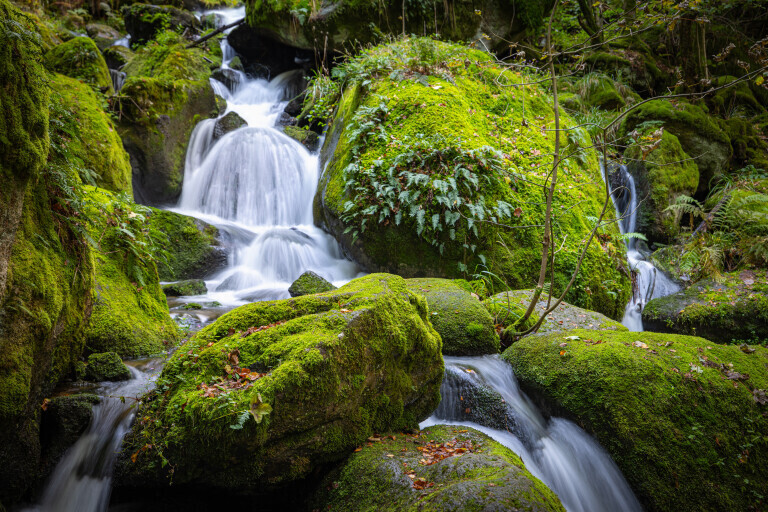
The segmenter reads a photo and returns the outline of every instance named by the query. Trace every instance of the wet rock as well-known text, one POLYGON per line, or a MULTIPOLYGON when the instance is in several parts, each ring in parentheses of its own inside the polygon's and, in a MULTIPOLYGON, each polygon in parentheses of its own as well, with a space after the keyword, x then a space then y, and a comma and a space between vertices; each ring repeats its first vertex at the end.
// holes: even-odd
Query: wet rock
POLYGON ((169 29, 181 33, 185 31, 193 33, 197 33, 201 26, 199 21, 191 12, 166 5, 153 5, 137 3, 137 4, 123 6, 121 10, 125 23, 126 29, 131 36, 132 43, 143 44, 154 38, 158 32, 169 29))
POLYGON ((288 114, 293 117, 298 117, 302 110, 303 101, 304 97, 297 97, 299 98, 294 98, 290 100, 284 109, 284 112, 288 114))
POLYGON ((41 416, 40 434, 43 463, 51 471, 65 451, 77 441, 90 424, 93 416, 93 406, 99 403, 101 399, 97 396, 92 394, 78 394, 56 397, 44 402, 44 409, 41 416))
POLYGON ((231 69, 238 71, 244 72, 245 70, 242 62, 239 56, 235 56, 228 64, 231 69))
POLYGON ((103 50, 103 54, 108 67, 111 69, 118 69, 130 61, 134 54, 129 48, 121 45, 113 45, 103 50))
POLYGON ((285 126, 282 131, 288 136, 299 142, 306 147, 309 151, 313 151, 317 150, 319 143, 319 135, 313 131, 295 126, 285 126))
POLYGON ((225 135, 242 127, 247 126, 247 122, 235 112, 230 112, 217 120, 214 126, 213 135, 213 140, 217 140, 225 135))
POLYGON ((211 77, 225 85, 230 91, 234 91, 242 82, 243 78, 242 74, 232 69, 217 69, 212 73, 211 77))
POLYGON ((434 413, 435 417, 450 421, 465 422, 473 422, 489 428, 514 432, 516 424, 508 405, 499 393, 480 382, 474 375, 459 368, 447 366, 441 387, 441 400, 440 404, 434 413))
POLYGON ((312 271, 308 271, 303 273, 300 277, 293 282, 289 288, 289 292, 292 297, 321 293, 336 289, 336 287, 321 276, 312 271))
POLYGON ((179 281, 179 282, 162 285, 162 289, 166 296, 185 296, 202 295, 208 292, 204 281, 200 279, 193 279, 191 280, 179 281))
POLYGON ((443 355, 467 356, 498 353, 501 345, 495 331, 492 317, 479 300, 452 280, 433 278, 418 278, 406 280, 410 291, 425 296, 430 310, 430 320, 443 340, 443 355))
MULTIPOLYGON (((242 59, 246 69, 250 73, 257 71, 251 69, 253 64, 259 64, 267 73, 266 77, 273 78, 281 73, 301 67, 307 67, 314 62, 314 52, 310 50, 299 49, 282 43, 268 37, 264 37, 251 29, 244 23, 235 28, 228 36, 228 40, 233 49, 235 49, 242 59)), ((254 75, 259 76, 258 71, 254 75)))
POLYGON ((118 354, 114 352, 106 352, 102 353, 92 354, 88 357, 86 372, 86 380, 97 382, 106 381, 116 381, 129 380, 131 377, 131 373, 118 354))
POLYGON ((297 122, 295 118, 290 116, 287 112, 281 112, 277 119, 276 124, 278 126, 296 126, 297 122))
POLYGON ((99 49, 103 51, 114 44, 114 42, 122 37, 118 31, 110 26, 99 23, 91 23, 86 26, 86 31, 91 39, 93 39, 99 49))

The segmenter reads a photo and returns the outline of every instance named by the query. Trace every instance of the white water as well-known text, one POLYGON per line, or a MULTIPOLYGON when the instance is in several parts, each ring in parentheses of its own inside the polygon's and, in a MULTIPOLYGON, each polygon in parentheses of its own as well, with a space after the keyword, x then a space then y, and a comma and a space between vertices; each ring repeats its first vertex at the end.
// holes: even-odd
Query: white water
MULTIPOLYGON (((272 80, 251 79, 243 73, 228 68, 228 62, 236 55, 225 40, 222 44, 224 68, 237 77, 232 91, 216 80, 211 80, 215 92, 228 100, 226 113, 235 112, 248 124, 214 141, 215 120, 206 120, 198 124, 191 137, 187 152, 183 190, 175 211, 199 218, 216 226, 234 236, 235 245, 226 269, 206 282, 209 292, 202 300, 215 300, 229 307, 253 301, 287 298, 289 285, 304 272, 311 270, 339 286, 360 275, 357 265, 344 257, 336 240, 314 225, 312 205, 319 178, 319 159, 274 126, 288 100, 298 94, 302 76, 302 71, 285 72, 272 80)), ((220 23, 228 23, 242 17, 242 9, 207 12, 219 15, 220 23)))
MULTIPOLYGON (((651 263, 645 260, 643 256, 636 248, 636 238, 628 238, 626 242, 627 248, 627 256, 629 268, 636 271, 636 284, 631 298, 626 307, 622 322, 630 331, 643 332, 642 311, 648 301, 654 298, 664 297, 680 290, 679 286, 651 263)), ((617 167, 622 185, 613 190, 611 195, 615 207, 621 233, 636 233, 636 219, 638 208, 638 202, 634 180, 625 165, 617 167)))
POLYGON ((152 361, 140 370, 129 365, 132 376, 131 380, 120 382, 102 382, 95 393, 103 397, 101 402, 94 407, 92 420, 87 430, 65 454, 56 467, 47 484, 39 505, 31 508, 25 512, 97 512, 106 510, 109 502, 113 467, 123 436, 127 433, 133 418, 133 399, 151 389, 158 368, 150 366, 156 361, 152 361), (126 397, 125 402, 117 397, 126 397))
POLYGON ((570 512, 623 512, 642 511, 641 507, 620 471, 608 454, 593 438, 571 421, 561 418, 546 419, 538 409, 520 389, 511 367, 497 356, 476 357, 444 357, 446 371, 473 385, 484 385, 499 394, 508 405, 508 414, 515 420, 511 431, 494 429, 461 419, 464 408, 459 398, 460 390, 453 387, 445 378, 441 388, 442 402, 433 415, 419 426, 423 429, 436 424, 466 425, 480 430, 519 455, 530 472, 541 480, 557 494, 566 509, 570 512))

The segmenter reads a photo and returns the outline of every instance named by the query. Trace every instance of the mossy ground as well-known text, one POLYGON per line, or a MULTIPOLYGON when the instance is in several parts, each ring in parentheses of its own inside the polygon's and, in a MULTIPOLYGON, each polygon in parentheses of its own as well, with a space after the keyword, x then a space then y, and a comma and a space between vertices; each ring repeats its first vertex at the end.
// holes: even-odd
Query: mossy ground
POLYGON ((167 485, 170 468, 174 484, 196 483, 239 492, 262 490, 304 478, 317 466, 343 458, 374 432, 413 427, 437 406, 443 370, 440 338, 427 321, 427 307, 424 299, 408 291, 401 277, 374 273, 331 292, 279 301, 248 304, 230 312, 196 334, 170 358, 159 378, 157 390, 144 399, 138 413, 140 418, 126 442, 118 472, 123 485, 167 485), (222 388, 212 396, 204 396, 208 385, 222 388), (252 369, 255 379, 239 380, 252 369))
POLYGON ((367 511, 389 510, 412 511, 470 511, 495 510, 558 511, 564 510, 557 496, 541 482, 527 471, 520 458, 510 450, 474 429, 440 425, 436 425, 415 433, 395 433, 389 436, 376 437, 374 442, 367 442, 359 452, 353 454, 338 472, 326 479, 312 503, 320 509, 332 511, 367 511), (456 447, 471 446, 471 451, 446 458, 434 464, 421 464, 432 445, 448 443, 456 447), (432 485, 422 490, 414 489, 420 480, 432 485))
MULTIPOLYGON (((350 84, 343 93, 323 152, 327 155, 335 148, 319 188, 318 202, 326 225, 342 239, 364 266, 412 276, 460 276, 462 267, 473 273, 485 257, 487 267, 515 289, 534 285, 541 259, 540 231, 526 226, 542 224, 544 215, 543 196, 538 183, 547 175, 553 144, 551 98, 537 86, 515 86, 532 78, 499 69, 488 55, 464 47, 422 39, 407 39, 363 51, 347 68, 350 84), (443 252, 418 236, 416 221, 404 214, 402 223, 396 226, 393 213, 386 219, 372 218, 356 241, 343 233, 347 226, 339 222, 348 201, 356 201, 345 189, 345 169, 353 161, 362 169, 383 168, 423 137, 432 137, 435 149, 456 145, 467 151, 488 147, 501 152, 504 170, 480 177, 483 202, 491 208, 501 200, 521 210, 498 226, 490 222, 478 222, 478 236, 474 237, 471 229, 457 227, 451 239, 446 227, 442 234, 443 252), (350 133, 364 123, 378 121, 358 117, 362 109, 373 109, 386 104, 386 113, 379 121, 381 134, 361 148, 353 146, 350 133)), ((597 156, 593 150, 576 150, 590 145, 587 133, 575 130, 576 135, 561 143, 570 144, 579 157, 567 160, 561 168, 555 202, 555 236, 566 241, 557 258, 554 290, 562 289, 573 271, 581 246, 591 226, 587 218, 599 216, 604 195, 597 156)), ((571 302, 618 317, 629 295, 628 279, 616 269, 624 255, 613 254, 594 239, 568 298, 571 302)), ((443 211, 428 194, 421 203, 430 215, 443 211)), ((617 234, 615 226, 607 227, 607 234, 617 234)), ((563 127, 574 123, 563 115, 563 127)), ((369 198, 358 198, 357 204, 368 204, 369 198)))
POLYGON ((93 40, 87 37, 76 37, 55 47, 47 52, 45 56, 45 65, 51 70, 82 81, 105 92, 113 92, 112 83, 109 71, 103 56, 93 40))
POLYGON ((768 349, 756 347, 753 353, 745 353, 735 346, 722 346, 701 338, 647 332, 637 333, 583 330, 575 330, 524 338, 504 352, 503 357, 514 366, 516 377, 524 388, 579 421, 609 452, 641 500, 649 510, 745 510, 761 508, 768 491, 768 447, 766 406, 758 403, 758 390, 768 389, 768 349))
POLYGON ((492 317, 477 298, 451 280, 432 278, 407 279, 407 286, 412 292, 425 296, 430 312, 429 318, 436 331, 440 334, 443 342, 443 355, 468 356, 498 353, 500 347, 492 317))

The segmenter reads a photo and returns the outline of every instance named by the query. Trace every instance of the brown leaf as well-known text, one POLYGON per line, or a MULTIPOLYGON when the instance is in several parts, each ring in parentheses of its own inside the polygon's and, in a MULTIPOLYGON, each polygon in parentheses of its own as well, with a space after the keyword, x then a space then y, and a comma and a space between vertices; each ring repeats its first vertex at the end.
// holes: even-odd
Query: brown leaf
POLYGON ((41 405, 41 409, 45 412, 48 408, 50 403, 50 400, 46 398, 47 399, 44 399, 41 405))
POLYGON ((518 207, 517 206, 513 212, 513 214, 515 217, 519 217, 521 216, 523 212, 522 208, 518 207))

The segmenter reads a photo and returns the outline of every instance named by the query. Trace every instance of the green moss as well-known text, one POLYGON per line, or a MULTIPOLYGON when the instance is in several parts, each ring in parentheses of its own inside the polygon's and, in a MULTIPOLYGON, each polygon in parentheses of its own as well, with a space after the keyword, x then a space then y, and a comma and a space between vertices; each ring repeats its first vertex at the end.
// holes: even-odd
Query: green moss
POLYGON ((316 133, 305 128, 294 126, 283 126, 283 132, 288 136, 305 146, 308 150, 312 151, 316 149, 319 141, 319 137, 316 133))
POLYGON ((583 424, 610 453, 641 500, 649 510, 746 510, 759 506, 768 489, 768 467, 763 462, 768 453, 768 420, 753 391, 768 389, 768 350, 758 347, 754 353, 744 353, 737 347, 716 345, 704 339, 667 334, 577 330, 523 339, 511 347, 502 356, 515 367, 515 374, 523 387, 560 408, 583 424))
POLYGON ((435 329, 441 336, 443 343, 443 354, 462 356, 498 353, 500 346, 494 327, 493 319, 477 298, 450 280, 430 278, 407 279, 408 288, 413 292, 425 297, 430 310, 429 318, 435 329))
POLYGON ((312 505, 319 509, 354 511, 398 510, 403 511, 437 511, 456 510, 471 511, 494 510, 559 511, 564 510, 557 496, 525 468, 521 459, 510 450, 475 430, 452 426, 436 425, 414 434, 397 433, 378 442, 369 443, 347 460, 342 467, 323 482, 320 493, 312 499, 312 505), (419 464, 432 447, 441 444, 469 448, 465 453, 452 456, 430 465, 419 464), (421 479, 430 486, 423 490, 416 490, 413 485, 421 479))
POLYGON ((758 340, 762 343, 768 343, 768 288, 760 278, 765 272, 761 270, 756 272, 746 272, 743 276, 738 272, 725 275, 721 283, 706 280, 692 285, 682 292, 649 301, 643 312, 643 322, 651 329, 660 331, 701 336, 715 343, 729 343, 735 340, 758 340))
POLYGON ((86 372, 86 379, 97 382, 104 381, 119 381, 131 379, 131 374, 128 368, 121 360, 119 355, 114 352, 103 352, 105 353, 91 354, 88 358, 86 372))
POLYGON ((207 289, 204 281, 200 279, 192 279, 169 284, 162 285, 162 289, 166 296, 184 296, 201 295, 206 293, 207 289))
POLYGON ((104 190, 89 188, 89 196, 99 207, 93 211, 101 220, 92 227, 94 232, 92 236, 99 239, 99 250, 95 253, 96 283, 93 311, 86 332, 87 343, 86 348, 91 352, 115 352, 124 357, 134 357, 159 353, 172 346, 179 340, 179 334, 175 324, 169 316, 167 303, 159 282, 156 269, 153 261, 135 262, 130 260, 125 249, 119 249, 118 234, 107 229, 107 223, 123 214, 123 208, 130 207, 104 190), (139 283, 136 271, 143 266, 144 284, 139 283))
POLYGON ((217 269, 227 259, 219 246, 218 238, 219 233, 217 228, 191 217, 169 211, 152 208, 149 218, 149 226, 158 246, 162 247, 166 253, 163 257, 157 258, 157 265, 160 281, 172 281, 205 277, 217 269))
POLYGON ((114 68, 119 68, 123 66, 133 58, 134 54, 129 48, 121 45, 114 45, 105 49, 103 53, 105 60, 109 67, 114 68))
POLYGON ((105 92, 112 93, 113 91, 110 73, 103 56, 93 40, 87 37, 76 37, 55 47, 45 54, 45 64, 48 69, 80 80, 105 92))
POLYGON ((311 271, 307 271, 302 274, 293 282, 289 288, 289 292, 292 297, 328 292, 337 288, 335 286, 319 275, 311 271))
POLYGON ((128 77, 151 77, 161 80, 183 80, 196 81, 206 79, 210 76, 211 65, 205 58, 211 59, 212 55, 200 48, 185 49, 187 41, 175 32, 168 31, 161 34, 154 40, 139 49, 123 69, 128 77))
POLYGON ((123 462, 118 468, 119 478, 128 485, 151 482, 155 485, 167 485, 167 469, 173 467, 173 484, 196 482, 241 492, 269 488, 307 476, 317 466, 341 459, 374 432, 413 427, 437 406, 443 370, 440 338, 428 324, 425 299, 409 292, 402 278, 374 273, 325 294, 303 296, 288 300, 248 304, 229 312, 191 338, 167 363, 158 381, 158 391, 145 399, 138 415, 142 418, 127 439, 123 462), (147 443, 159 443, 155 451, 141 451, 135 464, 128 457, 147 443), (217 396, 205 397, 206 385, 218 385, 228 389, 217 396), (238 376, 246 367, 256 372, 254 380, 238 376), (171 464, 161 471, 162 455, 171 464), (248 416, 251 410, 260 422, 248 416))
MULTIPOLYGON (((635 182, 638 196, 646 198, 638 213, 637 230, 653 241, 667 242, 680 232, 680 214, 665 210, 669 205, 674 204, 680 195, 694 196, 699 184, 699 171, 694 159, 684 152, 677 137, 670 132, 664 131, 660 146, 644 158, 641 147, 637 145, 629 147, 624 154, 630 171, 636 178, 635 182)), ((647 132, 640 137, 648 136, 647 132)))
MULTIPOLYGON (((53 77, 51 84, 54 107, 52 111, 52 121, 59 137, 63 142, 62 150, 68 154, 70 165, 75 165, 94 173, 93 184, 114 192, 131 192, 131 168, 129 159, 113 122, 103 109, 98 96, 86 85, 74 79, 58 74, 53 77)), ((86 182, 91 173, 82 173, 81 178, 86 182)))
MULTIPOLYGON (((459 277, 464 267, 470 273, 483 263, 515 289, 534 285, 540 265, 541 240, 539 231, 525 226, 542 224, 544 213, 541 187, 531 184, 545 177, 554 142, 552 132, 541 132, 542 125, 552 127, 553 113, 549 96, 536 86, 502 87, 494 81, 499 78, 507 86, 529 79, 506 71, 504 76, 487 55, 460 46, 419 39, 409 39, 365 51, 347 67, 350 84, 343 93, 323 153, 330 159, 318 190, 317 211, 326 225, 365 268, 385 270, 407 276, 459 277), (432 184, 423 186, 418 205, 427 211, 422 220, 431 227, 437 214, 437 244, 421 238, 417 212, 393 199, 393 207, 368 216, 366 224, 348 225, 340 219, 348 213, 348 203, 369 205, 371 197, 386 203, 365 186, 366 181, 387 183, 386 169, 401 155, 411 151, 429 137, 429 151, 500 151, 500 169, 486 170, 476 161, 451 162, 451 170, 458 163, 471 166, 480 182, 469 202, 485 205, 497 221, 501 219, 495 209, 503 201, 520 215, 501 218, 502 226, 478 221, 472 228, 463 220, 451 226, 447 219, 444 205, 435 198, 439 194, 432 184), (368 121, 382 128, 361 146, 352 143, 353 132, 368 121), (353 162, 363 177, 347 188, 347 166, 353 162), (355 241, 345 229, 362 230, 355 241), (366 117, 363 113, 374 110, 378 113, 366 117)), ((563 165, 556 202, 558 238, 566 241, 556 263, 555 290, 562 288, 575 268, 580 243, 591 229, 586 217, 599 215, 602 204, 601 179, 596 153, 586 149, 563 165)), ((616 269, 621 259, 593 240, 575 285, 567 297, 570 302, 619 317, 629 293, 628 280, 616 269)), ((574 141, 584 147, 590 146, 588 134, 579 132, 574 141)), ((563 126, 574 124, 568 117, 562 116, 563 126)), ((417 161, 408 170, 419 171, 417 161)), ((448 180, 442 174, 429 179, 448 180)))

